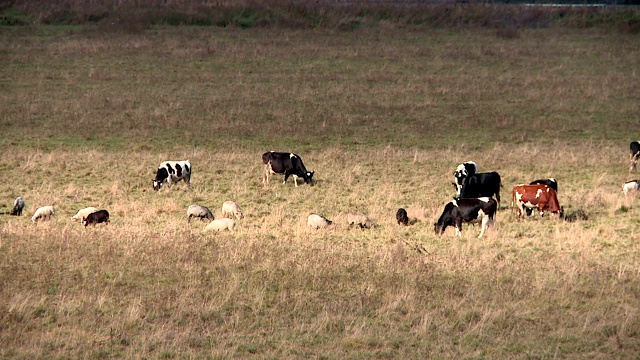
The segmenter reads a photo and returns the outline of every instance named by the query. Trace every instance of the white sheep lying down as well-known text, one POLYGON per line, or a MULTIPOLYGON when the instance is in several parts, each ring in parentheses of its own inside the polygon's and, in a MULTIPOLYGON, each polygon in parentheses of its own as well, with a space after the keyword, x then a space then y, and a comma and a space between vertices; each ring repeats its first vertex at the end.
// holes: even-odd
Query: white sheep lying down
POLYGON ((332 222, 329 220, 319 215, 315 214, 310 214, 307 221, 307 226, 313 229, 320 229, 328 227, 332 222))
POLYGON ((55 215, 55 208, 52 206, 45 206, 37 209, 31 219, 34 223, 41 219, 44 220, 50 220, 51 216, 55 215))
POLYGON ((225 201, 222 206, 221 212, 224 217, 231 217, 235 216, 238 220, 242 218, 243 216, 240 206, 236 203, 232 201, 225 201))
POLYGON ((86 208, 81 209, 70 219, 73 221, 79 221, 86 217, 90 214, 98 211, 100 209, 98 209, 94 207, 88 207, 86 208))
POLYGON ((349 225, 357 225, 361 228, 371 228, 375 226, 374 222, 367 216, 363 214, 359 213, 349 213, 347 216, 347 220, 349 225))
POLYGON ((190 205, 187 210, 188 220, 189 223, 193 217, 201 218, 199 219, 203 221, 205 217, 206 218, 213 222, 214 218, 214 217, 210 210, 206 207, 197 205, 190 205))
POLYGON ((227 218, 219 218, 221 219, 216 219, 209 223, 203 230, 204 231, 221 231, 227 229, 231 231, 234 231, 235 225, 235 221, 231 219, 227 218))

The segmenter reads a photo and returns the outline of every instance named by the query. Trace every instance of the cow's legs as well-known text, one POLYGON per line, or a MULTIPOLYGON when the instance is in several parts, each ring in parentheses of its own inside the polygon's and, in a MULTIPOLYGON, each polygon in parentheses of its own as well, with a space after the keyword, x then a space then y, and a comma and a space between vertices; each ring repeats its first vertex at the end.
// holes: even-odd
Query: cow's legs
POLYGON ((190 186, 190 175, 186 175, 188 176, 185 176, 184 180, 186 184, 186 187, 187 191, 191 191, 190 186))
POLYGON ((457 219, 456 218, 456 222, 455 226, 456 230, 456 234, 458 237, 462 237, 462 219, 461 217, 457 219))
POLYGON ((488 227, 488 226, 490 219, 488 215, 483 215, 482 221, 482 225, 480 234, 478 237, 478 238, 482 238, 485 231, 488 227))

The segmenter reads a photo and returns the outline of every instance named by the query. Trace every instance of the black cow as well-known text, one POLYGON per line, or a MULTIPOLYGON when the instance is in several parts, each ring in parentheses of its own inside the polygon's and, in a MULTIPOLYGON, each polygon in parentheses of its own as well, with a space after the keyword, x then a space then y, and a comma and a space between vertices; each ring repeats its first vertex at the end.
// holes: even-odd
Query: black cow
POLYGON ((629 172, 636 170, 636 166, 640 157, 640 142, 636 141, 632 141, 630 144, 630 165, 629 172))
POLYGON ((469 161, 458 165, 454 174, 455 182, 453 183, 455 188, 456 188, 457 196, 460 196, 462 186, 464 182, 464 179, 477 173, 477 165, 474 161, 469 161))
POLYGON ((481 222, 482 226, 481 232, 478 238, 481 238, 488 227, 494 220, 497 209, 497 201, 488 197, 482 197, 480 198, 462 198, 453 200, 446 205, 442 214, 435 225, 435 231, 437 235, 442 235, 448 225, 456 227, 456 235, 462 236, 462 222, 472 223, 481 222))
POLYGON ((489 172, 487 173, 478 173, 464 179, 464 180, 460 194, 460 198, 471 198, 490 197, 495 194, 498 205, 500 202, 500 196, 499 194, 501 186, 501 180, 500 175, 496 172, 489 172))
POLYGON ((283 184, 285 184, 289 176, 293 175, 296 188, 297 186, 297 178, 302 178, 306 184, 312 184, 312 178, 314 174, 314 171, 307 171, 300 157, 296 154, 285 152, 267 152, 262 155, 262 160, 264 164, 264 171, 263 184, 268 183, 271 175, 276 174, 283 174, 285 175, 283 184))
POLYGON ((100 210, 90 214, 86 217, 84 217, 83 216, 82 223, 85 227, 89 225, 90 224, 95 226, 95 225, 99 223, 103 223, 103 222, 107 224, 110 222, 109 219, 109 214, 107 210, 100 210))

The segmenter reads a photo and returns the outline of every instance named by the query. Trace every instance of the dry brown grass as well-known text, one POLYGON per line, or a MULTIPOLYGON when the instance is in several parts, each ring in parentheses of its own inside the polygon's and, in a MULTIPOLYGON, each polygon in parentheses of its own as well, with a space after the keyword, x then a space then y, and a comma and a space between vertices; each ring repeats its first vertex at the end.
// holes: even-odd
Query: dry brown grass
POLYGON ((523 31, 517 40, 496 36, 494 31, 455 32, 365 31, 343 34, 318 31, 254 32, 202 29, 159 29, 138 36, 40 28, 27 31, 1 29, 2 67, 0 167, 5 179, 0 189, 0 297, 0 358, 245 358, 633 358, 640 350, 638 210, 635 199, 625 199, 619 188, 627 178, 627 146, 638 115, 637 43, 629 37, 598 32, 523 31), (448 230, 442 238, 434 235, 433 223, 453 193, 450 184, 454 167, 465 160, 475 160, 483 171, 499 171, 503 178, 502 205, 496 225, 479 241, 477 227, 465 227, 461 239, 448 230), (591 220, 571 223, 547 219, 518 222, 508 207, 513 184, 550 176, 558 178, 560 203, 568 210, 585 210, 591 220), (281 185, 278 177, 266 188, 262 186, 260 155, 267 150, 297 151, 318 180, 316 186, 281 185), (238 201, 245 215, 234 232, 202 234, 206 222, 187 223, 186 207, 193 203, 208 206, 218 218, 223 200, 238 201), (167 160, 190 159, 194 169, 191 193, 180 182, 170 191, 152 192, 150 181, 157 164, 167 160), (109 209, 112 224, 84 228, 69 218, 86 205, 109 209), (366 214, 381 226, 362 230, 345 224, 345 213, 356 210, 366 214), (53 221, 32 225, 28 217, 38 206, 54 204, 59 212, 53 221), (305 226, 308 213, 319 213, 336 222, 327 231, 311 231, 305 226), (395 224, 395 211, 403 206, 418 222, 406 228, 395 224), (16 195, 27 199, 26 216, 6 216, 16 195))

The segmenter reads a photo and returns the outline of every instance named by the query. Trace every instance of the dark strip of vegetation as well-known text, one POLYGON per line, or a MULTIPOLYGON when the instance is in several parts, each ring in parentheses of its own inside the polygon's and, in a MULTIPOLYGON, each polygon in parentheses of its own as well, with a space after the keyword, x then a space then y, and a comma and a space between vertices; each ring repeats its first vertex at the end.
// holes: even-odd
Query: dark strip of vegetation
POLYGON ((97 24, 119 31, 140 31, 155 25, 185 26, 211 26, 248 28, 263 27, 298 28, 330 28, 344 30, 352 30, 361 26, 374 26, 382 22, 397 26, 462 27, 478 27, 502 29, 532 28, 558 26, 580 28, 601 27, 612 28, 631 33, 640 33, 640 10, 636 7, 604 6, 600 7, 558 6, 534 6, 502 4, 442 2, 436 3, 390 1, 324 2, 280 0, 216 1, 122 0, 116 6, 113 1, 99 0, 0 0, 0 26, 10 26, 35 24, 64 25, 97 24))

